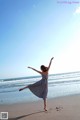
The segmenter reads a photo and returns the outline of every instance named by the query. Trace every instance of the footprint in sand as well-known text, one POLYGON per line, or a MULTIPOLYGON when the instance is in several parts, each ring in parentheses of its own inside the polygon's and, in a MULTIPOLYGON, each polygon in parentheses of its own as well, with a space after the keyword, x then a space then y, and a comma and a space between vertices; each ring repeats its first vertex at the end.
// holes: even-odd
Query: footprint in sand
POLYGON ((56 107, 56 111, 60 111, 64 108, 60 106, 58 107, 56 107))

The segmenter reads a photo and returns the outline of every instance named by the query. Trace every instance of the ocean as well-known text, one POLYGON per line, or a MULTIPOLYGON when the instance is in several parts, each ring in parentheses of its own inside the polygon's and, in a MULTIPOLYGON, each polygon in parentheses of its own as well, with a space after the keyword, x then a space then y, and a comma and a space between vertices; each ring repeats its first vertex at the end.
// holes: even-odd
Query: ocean
MULTIPOLYGON (((0 104, 12 104, 14 103, 34 101, 40 100, 41 99, 32 94, 30 90, 29 89, 25 89, 25 90, 19 92, 19 89, 30 84, 32 84, 36 82, 41 79, 41 76, 31 76, 27 77, 23 77, 15 78, 4 79, 0 79, 0 104)), ((71 95, 80 94, 80 71, 76 72, 70 72, 66 73, 54 74, 49 75, 48 82, 48 98, 54 98, 64 96, 71 95)))

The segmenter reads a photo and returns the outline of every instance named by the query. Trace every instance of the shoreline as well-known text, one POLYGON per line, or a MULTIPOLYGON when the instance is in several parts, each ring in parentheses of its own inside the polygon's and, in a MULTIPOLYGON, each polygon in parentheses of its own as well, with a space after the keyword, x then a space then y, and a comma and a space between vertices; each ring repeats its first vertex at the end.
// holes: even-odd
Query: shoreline
MULTIPOLYGON (((22 104, 26 103, 27 104, 31 103, 40 102, 44 100, 41 98, 36 97, 36 98, 32 100, 24 100, 13 102, 5 102, 7 103, 2 102, 2 104, 0 101, 0 106, 4 105, 2 106, 6 105, 9 105, 22 104)), ((75 96, 80 96, 79 92, 78 94, 70 94, 61 96, 53 97, 49 97, 48 96, 47 101, 50 100, 60 99, 61 98, 75 96)), ((35 97, 34 95, 33 97, 35 97)), ((32 99, 32 97, 30 98, 32 99)))
MULTIPOLYGON (((9 105, 22 104, 27 103, 25 104, 31 103, 35 102, 33 103, 38 102, 40 102, 44 100, 41 98, 36 98, 38 99, 29 100, 31 101, 27 100, 19 101, 12 103, 14 102, 10 103, 12 102, 8 103, 0 103, 0 106, 9 105)), ((67 95, 54 97, 50 97, 52 98, 48 97, 47 100, 48 101, 49 100, 53 100, 63 98, 74 96, 80 96, 80 94, 71 94, 67 95)), ((33 97, 35 97, 34 95, 33 97)))
POLYGON ((40 120, 50 120, 48 119, 53 120, 53 119, 58 120, 80 120, 80 96, 79 94, 77 95, 72 95, 66 96, 55 98, 51 98, 47 100, 48 102, 48 111, 46 112, 44 112, 43 107, 43 100, 36 101, 30 102, 24 102, 18 103, 7 105, 2 105, 1 103, 0 108, 0 112, 8 112, 9 118, 8 120, 19 120, 17 119, 24 120, 28 120, 26 119, 33 120, 37 119, 40 120))

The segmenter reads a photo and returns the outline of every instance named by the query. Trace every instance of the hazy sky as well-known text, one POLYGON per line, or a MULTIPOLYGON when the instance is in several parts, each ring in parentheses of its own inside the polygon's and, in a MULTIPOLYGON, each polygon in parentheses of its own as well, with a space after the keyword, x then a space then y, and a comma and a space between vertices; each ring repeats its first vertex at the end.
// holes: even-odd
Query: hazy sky
POLYGON ((48 66, 51 57, 55 58, 53 61, 50 71, 50 73, 58 73, 76 71, 80 71, 80 1, 76 2, 76 0, 73 2, 70 0, 66 0, 66 2, 59 0, 0 0, 0 78, 17 77, 24 76, 37 75, 39 74, 27 68, 27 66, 31 66, 37 69, 40 69, 40 65, 44 64, 44 65, 48 66))

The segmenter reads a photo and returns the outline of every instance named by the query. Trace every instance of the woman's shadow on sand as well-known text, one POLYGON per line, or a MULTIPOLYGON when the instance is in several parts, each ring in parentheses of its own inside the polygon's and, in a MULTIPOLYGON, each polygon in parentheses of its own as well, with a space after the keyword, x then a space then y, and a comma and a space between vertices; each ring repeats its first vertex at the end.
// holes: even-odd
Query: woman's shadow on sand
POLYGON ((8 120, 18 120, 25 117, 32 116, 30 115, 41 113, 46 111, 39 111, 37 112, 36 112, 24 115, 13 118, 8 118, 8 120))

